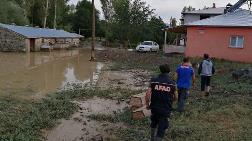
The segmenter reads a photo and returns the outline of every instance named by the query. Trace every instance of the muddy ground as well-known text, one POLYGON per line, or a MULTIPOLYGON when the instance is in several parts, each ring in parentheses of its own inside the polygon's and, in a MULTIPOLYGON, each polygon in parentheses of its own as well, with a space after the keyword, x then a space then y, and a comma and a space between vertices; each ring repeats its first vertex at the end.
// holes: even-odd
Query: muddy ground
POLYGON ((94 98, 84 101, 74 101, 74 103, 78 105, 79 109, 69 120, 61 120, 59 125, 51 131, 47 133, 46 134, 46 140, 49 141, 88 141, 90 140, 95 141, 106 140, 110 140, 114 138, 113 135, 116 130, 120 128, 124 128, 124 125, 121 123, 117 124, 113 124, 108 122, 100 122, 92 120, 88 117, 94 114, 111 115, 122 112, 127 106, 126 102, 122 102, 118 103, 116 100, 102 99, 95 97, 94 98))
MULTIPOLYGON (((158 65, 168 63, 171 68, 172 76, 178 64, 181 63, 182 56, 164 55, 161 53, 143 53, 129 52, 126 50, 111 49, 96 53, 97 60, 104 63, 106 67, 103 68, 96 84, 98 88, 104 89, 105 93, 94 92, 87 96, 88 93, 82 91, 75 97, 79 99, 71 102, 78 104, 79 110, 68 120, 61 120, 58 126, 51 130, 46 135, 48 141, 97 141, 101 140, 118 141, 146 141, 149 136, 149 119, 145 119, 140 121, 135 121, 131 119, 131 115, 129 109, 129 97, 134 94, 144 92, 148 86, 148 82, 152 74, 158 73, 158 65), (120 119, 121 115, 127 118, 120 119), (80 100, 81 97, 85 97, 85 99, 80 100), (100 97, 93 97, 94 94, 100 97), (120 116, 118 119, 118 112, 120 116)), ((200 94, 200 79, 197 75, 197 80, 196 87, 192 89, 186 106, 186 112, 182 114, 175 112, 171 118, 169 131, 168 129, 164 140, 168 141, 171 140, 177 141, 192 140, 204 140, 208 141, 215 140, 231 141, 242 140, 251 140, 252 136, 251 112, 252 94, 251 84, 243 81, 230 83, 232 79, 230 70, 235 69, 251 68, 252 64, 244 64, 231 62, 220 60, 214 60, 217 71, 212 81, 213 88, 209 97, 202 97, 200 94)), ((201 61, 196 59, 191 60, 197 62, 201 61)), ((72 93, 65 93, 71 96, 72 93)))
MULTIPOLYGON (((87 141, 91 140, 130 141, 143 141, 148 140, 150 133, 150 120, 146 118, 142 120, 132 120, 132 113, 128 106, 130 96, 144 92, 148 85, 149 78, 154 74, 158 73, 158 66, 165 63, 170 65, 172 76, 184 56, 178 55, 165 55, 161 52, 155 53, 144 53, 130 52, 124 49, 111 49, 96 52, 97 62, 102 62, 94 66, 94 72, 87 75, 87 79, 84 71, 75 71, 80 67, 85 69, 91 66, 89 61, 85 64, 80 60, 80 64, 75 59, 70 61, 68 65, 62 65, 69 67, 73 65, 77 67, 75 70, 69 69, 64 73, 78 75, 77 80, 91 80, 89 81, 77 81, 78 83, 74 85, 70 85, 65 90, 54 92, 39 100, 21 99, 19 97, 9 96, 7 90, 5 96, 0 96, 0 141, 36 141, 41 140, 66 141, 83 140, 87 141), (90 85, 82 85, 82 83, 90 82, 90 85), (108 66, 101 68, 101 66, 108 66), (85 79, 78 79, 83 77, 85 79)), ((212 82, 212 89, 209 97, 202 97, 200 91, 200 76, 197 75, 196 86, 191 91, 185 108, 186 112, 181 114, 174 111, 171 117, 169 131, 168 129, 164 141, 182 141, 186 140, 190 141, 201 140, 207 141, 218 140, 229 141, 246 140, 250 141, 252 137, 252 89, 250 81, 232 79, 232 72, 235 70, 246 70, 252 68, 252 64, 247 64, 213 59, 216 69, 216 73, 213 77, 212 82)), ((201 61, 201 59, 191 58, 191 61, 196 63, 201 61)), ((50 82, 56 75, 46 75, 50 82)), ((54 72, 64 76, 62 71, 54 72)), ((48 65, 53 68, 62 66, 48 65)), ((173 107, 176 108, 176 102, 173 107)), ((47 70, 51 73, 51 69, 47 70)), ((33 81, 28 82, 33 84, 33 81)))
MULTIPOLYGON (((129 99, 106 99, 95 97, 94 98, 80 101, 78 100, 72 102, 78 105, 79 109, 71 118, 67 120, 63 120, 59 121, 59 125, 51 131, 47 131, 45 134, 46 141, 91 141, 114 140, 119 140, 115 135, 116 131, 123 128, 128 128, 122 123, 118 123, 114 124, 110 122, 102 121, 98 121, 88 118, 93 115, 101 115, 113 116, 114 114, 121 113, 125 110, 129 108, 129 99)), ((96 86, 102 89, 118 88, 123 89, 136 90, 145 91, 149 85, 150 73, 147 71, 138 69, 130 70, 123 70, 119 71, 110 69, 109 64, 105 65, 100 74, 96 86)), ((111 95, 117 95, 116 94, 111 95)))

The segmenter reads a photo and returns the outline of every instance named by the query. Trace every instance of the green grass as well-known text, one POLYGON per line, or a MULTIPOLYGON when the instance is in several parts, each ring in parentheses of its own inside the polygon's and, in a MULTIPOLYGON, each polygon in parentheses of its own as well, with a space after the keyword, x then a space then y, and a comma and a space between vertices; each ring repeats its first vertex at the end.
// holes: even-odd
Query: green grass
POLYGON ((66 99, 46 98, 40 101, 36 102, 32 102, 24 100, 19 100, 11 98, 0 98, 0 140, 12 141, 33 141, 42 140, 41 129, 48 129, 53 127, 56 123, 58 119, 65 118, 69 117, 74 112, 76 108, 70 101, 66 99))

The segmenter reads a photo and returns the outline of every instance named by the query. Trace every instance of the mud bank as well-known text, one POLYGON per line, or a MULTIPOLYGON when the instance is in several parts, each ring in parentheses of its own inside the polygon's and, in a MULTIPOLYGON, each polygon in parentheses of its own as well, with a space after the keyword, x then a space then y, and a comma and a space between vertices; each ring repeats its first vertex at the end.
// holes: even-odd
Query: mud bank
POLYGON ((115 100, 103 99, 95 97, 94 98, 84 101, 73 101, 74 103, 78 105, 79 109, 77 113, 76 113, 68 120, 61 120, 59 126, 55 128, 51 131, 46 133, 45 137, 47 141, 89 141, 110 140, 116 137, 114 135, 116 129, 123 128, 125 126, 121 123, 114 124, 107 122, 103 122, 95 121, 90 119, 89 116, 94 114, 111 115, 122 112, 126 107, 127 109, 127 104, 124 102, 120 102, 120 104, 115 100))
POLYGON ((148 71, 142 70, 126 70, 118 71, 104 70, 100 76, 100 78, 97 83, 97 86, 103 89, 112 88, 130 89, 133 90, 144 90, 148 88, 150 78, 150 74, 148 71))
MULTIPOLYGON (((127 99, 120 100, 113 98, 114 100, 110 99, 106 99, 96 97, 82 101, 78 100, 72 102, 79 106, 79 110, 71 118, 67 120, 63 120, 59 121, 59 125, 51 131, 47 131, 45 134, 46 141, 90 141, 113 140, 117 140, 115 133, 118 130, 127 127, 122 123, 114 123, 103 121, 98 121, 90 119, 89 116, 96 115, 105 115, 112 116, 118 113, 122 113, 125 109, 129 108, 129 97, 125 98, 127 99)), ((146 90, 149 84, 150 73, 146 71, 142 70, 132 70, 114 71, 107 69, 102 69, 98 80, 96 85, 98 88, 105 89, 116 88, 134 90, 146 90)), ((110 95, 116 95, 116 93, 110 95)))

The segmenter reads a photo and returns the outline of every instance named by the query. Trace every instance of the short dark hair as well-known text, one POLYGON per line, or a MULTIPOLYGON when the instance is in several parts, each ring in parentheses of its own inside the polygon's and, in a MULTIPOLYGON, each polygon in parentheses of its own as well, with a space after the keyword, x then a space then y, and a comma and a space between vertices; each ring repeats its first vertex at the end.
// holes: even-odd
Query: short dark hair
POLYGON ((204 59, 209 59, 209 54, 204 53, 206 54, 204 54, 204 59))
POLYGON ((190 61, 189 57, 184 57, 183 59, 183 63, 188 63, 190 61))
POLYGON ((168 64, 163 64, 165 65, 160 65, 159 68, 161 73, 170 73, 170 68, 168 64))

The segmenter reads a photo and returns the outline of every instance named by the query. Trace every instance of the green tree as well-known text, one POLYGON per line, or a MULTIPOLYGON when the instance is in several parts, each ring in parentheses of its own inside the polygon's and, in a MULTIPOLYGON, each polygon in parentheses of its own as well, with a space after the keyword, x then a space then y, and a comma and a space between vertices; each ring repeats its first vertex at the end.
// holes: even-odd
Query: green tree
POLYGON ((196 9, 191 6, 186 7, 188 6, 185 6, 184 8, 183 6, 182 13, 185 12, 195 11, 196 9))
POLYGON ((170 19, 170 27, 176 27, 177 25, 177 19, 172 17, 170 19))
POLYGON ((113 26, 112 28, 114 33, 117 33, 112 35, 117 35, 113 38, 117 39, 127 46, 128 43, 127 43, 129 39, 129 35, 130 31, 129 32, 130 24, 130 0, 114 0, 113 2, 113 6, 115 13, 113 16, 113 26))
MULTIPOLYGON (((107 29, 105 30, 106 34, 105 33, 106 37, 109 41, 114 41, 118 40, 126 46, 128 46, 128 42, 130 41, 132 43, 136 43, 149 38, 155 40, 153 35, 154 33, 153 28, 149 26, 153 24, 150 23, 151 21, 153 23, 152 18, 154 14, 154 10, 149 7, 146 3, 140 0, 101 0, 103 12, 105 16, 105 21, 107 25, 107 29)), ((159 32, 164 27, 160 27, 159 32)))
POLYGON ((0 22, 3 23, 14 23, 18 25, 25 25, 29 23, 27 18, 26 18, 24 10, 14 1, 2 0, 0 2, 0 22))
MULTIPOLYGON (((76 12, 74 13, 73 22, 73 32, 74 30, 77 34, 79 32, 79 28, 80 30, 82 35, 84 35, 86 37, 91 37, 92 15, 92 6, 91 2, 86 0, 79 1, 76 7, 76 12)), ((99 13, 97 9, 96 12, 96 32, 99 32, 99 13)))
POLYGON ((153 40, 157 42, 157 43, 161 45, 162 43, 163 45, 164 39, 164 33, 161 29, 165 27, 166 26, 164 22, 161 18, 162 17, 158 17, 158 18, 153 16, 149 22, 148 23, 148 28, 150 29, 151 33, 149 36, 149 40, 153 40))
POLYGON ((67 4, 69 0, 52 0, 50 1, 48 17, 48 21, 47 23, 48 27, 53 28, 54 26, 54 18, 56 21, 56 28, 60 28, 67 29, 71 28, 71 24, 70 26, 69 21, 67 18, 68 18, 70 14, 70 16, 75 16, 69 12, 71 7, 67 4), (56 20, 55 17, 55 13, 56 15, 56 20), (56 13, 55 12, 56 9, 56 13), (56 5, 56 8, 55 7, 56 5))

